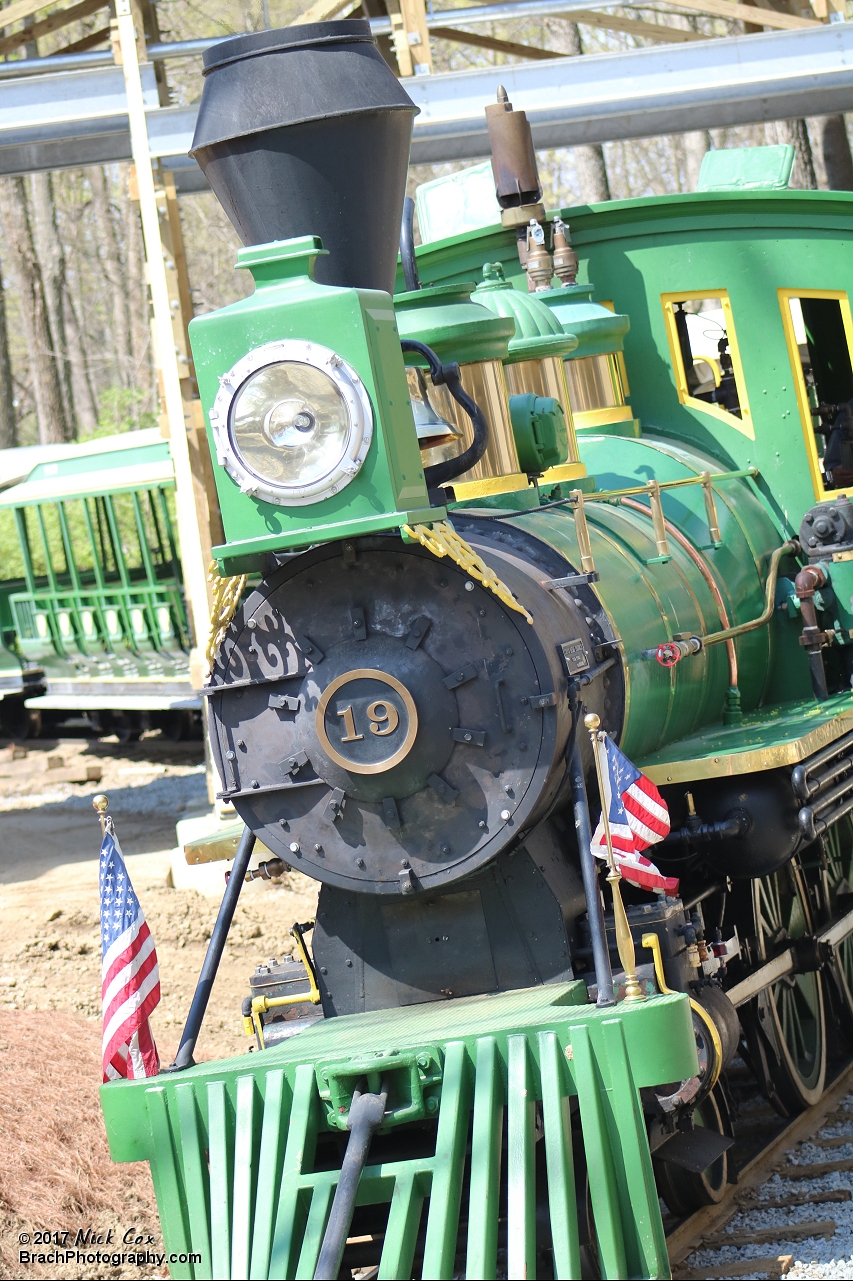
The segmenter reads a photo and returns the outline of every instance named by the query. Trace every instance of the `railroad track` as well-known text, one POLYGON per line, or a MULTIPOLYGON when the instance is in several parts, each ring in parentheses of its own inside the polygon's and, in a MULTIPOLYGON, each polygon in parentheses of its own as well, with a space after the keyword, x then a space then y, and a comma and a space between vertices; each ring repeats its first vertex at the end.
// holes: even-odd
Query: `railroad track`
MULTIPOLYGON (((667 1245, 673 1276, 677 1281, 750 1276, 785 1277, 798 1257, 808 1259, 812 1253, 807 1243, 816 1239, 831 1240, 841 1231, 837 1253, 849 1257, 853 1252, 853 1204, 853 1060, 840 1071, 815 1105, 788 1122, 740 1166, 720 1201, 668 1226, 667 1245), (805 1246, 797 1252, 796 1243, 803 1242, 805 1246), (837 1133, 821 1135, 827 1129, 837 1133)), ((830 1276, 830 1272, 798 1271, 799 1276, 830 1276)), ((849 1276, 848 1267, 832 1275, 849 1276)))

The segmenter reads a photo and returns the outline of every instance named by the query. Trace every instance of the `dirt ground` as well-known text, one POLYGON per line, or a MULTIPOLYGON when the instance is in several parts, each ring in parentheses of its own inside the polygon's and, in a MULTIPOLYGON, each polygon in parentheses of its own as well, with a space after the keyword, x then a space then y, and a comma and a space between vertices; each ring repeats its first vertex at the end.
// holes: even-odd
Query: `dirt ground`
MULTIPOLYGON (((130 876, 156 943, 163 999, 150 1021, 163 1063, 173 1057, 216 914, 218 901, 192 891, 169 888, 176 820, 208 809, 200 744, 165 744, 154 738, 126 747, 107 741, 28 745, 32 772, 17 763, 3 775, 8 749, 0 749, 0 1129, 22 1156, 0 1178, 0 1277, 153 1277, 159 1270, 96 1264, 20 1265, 16 1234, 42 1230, 101 1229, 105 1223, 145 1223, 160 1242, 147 1166, 109 1166, 98 1105, 100 1025, 100 950, 97 881, 100 830, 90 801, 97 792, 106 792, 130 876), (69 762, 101 764, 101 783, 52 783, 40 757, 59 752, 69 762), (52 1079, 60 1099, 47 1125, 44 1088, 52 1079), (64 1173, 47 1174, 52 1164, 64 1173)), ((258 881, 244 887, 196 1053, 201 1060, 246 1052, 239 1007, 256 963, 292 950, 291 922, 312 918, 316 903, 316 883, 293 872, 279 885, 258 881)))

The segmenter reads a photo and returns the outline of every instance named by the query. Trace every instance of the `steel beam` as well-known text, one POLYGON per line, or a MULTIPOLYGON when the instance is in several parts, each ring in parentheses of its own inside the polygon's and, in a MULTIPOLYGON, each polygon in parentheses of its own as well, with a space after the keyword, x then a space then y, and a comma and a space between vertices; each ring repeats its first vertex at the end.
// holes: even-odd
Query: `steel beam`
MULTIPOLYGON (((504 83, 515 106, 527 110, 537 147, 547 148, 841 112, 853 109, 853 24, 835 23, 810 30, 768 33, 509 66, 409 78, 404 84, 421 111, 415 122, 412 163, 435 163, 488 156, 484 106, 494 100, 498 84, 504 83)), ((27 80, 0 81, 0 175, 130 159, 130 139, 120 91, 121 69, 98 67, 27 80)), ((194 129, 197 106, 157 107, 152 66, 143 63, 143 83, 152 157, 159 158, 186 156, 194 129)), ((180 190, 204 189, 190 168, 181 168, 180 190)))
POLYGON ((407 90, 422 112, 416 120, 411 160, 415 163, 473 159, 488 155, 488 137, 482 108, 494 99, 498 85, 503 83, 515 107, 527 110, 537 148, 551 148, 841 112, 853 109, 853 24, 835 23, 814 29, 715 39, 675 46, 657 47, 415 78, 406 82, 407 90))

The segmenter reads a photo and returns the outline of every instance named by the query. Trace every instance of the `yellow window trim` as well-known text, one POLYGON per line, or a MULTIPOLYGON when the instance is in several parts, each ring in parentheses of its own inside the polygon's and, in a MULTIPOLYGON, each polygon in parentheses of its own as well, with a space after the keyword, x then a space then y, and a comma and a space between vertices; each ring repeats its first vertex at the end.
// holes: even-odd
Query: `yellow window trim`
POLYGON ((846 488, 828 490, 824 487, 812 417, 808 399, 808 393, 803 374, 790 305, 791 298, 808 298, 834 300, 839 302, 848 350, 853 363, 853 318, 847 293, 843 291, 779 288, 777 291, 788 352, 793 374, 797 400, 815 496, 818 500, 848 492, 846 488))
POLYGON ((702 413, 718 419, 752 440, 755 436, 731 307, 727 290, 710 288, 696 291, 685 291, 663 294, 661 298, 677 393, 680 403, 702 413), (724 409, 689 395, 675 319, 674 303, 709 298, 719 298, 725 318, 728 341, 742 417, 740 418, 724 409))

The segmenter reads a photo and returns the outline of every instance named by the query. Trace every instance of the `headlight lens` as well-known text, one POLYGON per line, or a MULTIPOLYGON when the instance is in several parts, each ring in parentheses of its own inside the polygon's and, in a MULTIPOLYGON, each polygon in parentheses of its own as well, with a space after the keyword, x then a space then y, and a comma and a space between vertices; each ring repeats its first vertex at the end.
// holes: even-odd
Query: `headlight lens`
POLYGON ((336 494, 355 476, 364 462, 372 435, 373 419, 369 398, 355 370, 329 349, 294 340, 282 340, 256 349, 237 364, 223 380, 210 417, 216 439, 218 459, 244 491, 279 505, 300 505, 317 502, 336 494))
POLYGON ((248 468, 261 479, 282 485, 307 485, 333 470, 345 453, 350 427, 350 418, 346 404, 335 382, 323 372, 308 365, 291 362, 282 362, 261 370, 246 381, 235 396, 231 411, 231 437, 236 450, 248 468))

